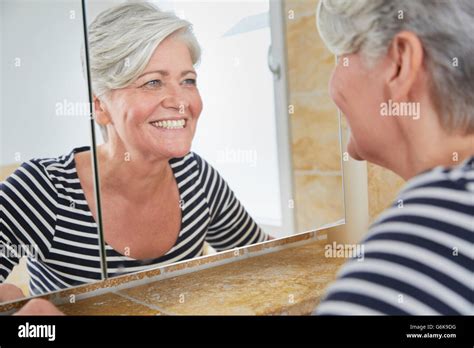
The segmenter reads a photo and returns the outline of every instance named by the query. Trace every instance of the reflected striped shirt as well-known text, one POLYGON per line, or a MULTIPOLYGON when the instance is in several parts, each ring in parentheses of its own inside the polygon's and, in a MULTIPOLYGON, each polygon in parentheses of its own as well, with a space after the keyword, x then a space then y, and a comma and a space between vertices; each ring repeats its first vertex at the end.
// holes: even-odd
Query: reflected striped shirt
POLYGON ((328 315, 472 315, 474 298, 474 260, 474 156, 453 168, 438 167, 417 176, 408 182, 392 206, 378 218, 372 226, 367 236, 362 242, 363 254, 351 260, 342 267, 337 279, 329 288, 322 302, 315 310, 315 314, 328 315))
MULTIPOLYGON (((27 266, 30 277, 30 294, 35 295, 102 279, 101 274, 97 225, 90 211, 76 171, 74 154, 83 151, 88 151, 89 147, 74 148, 69 154, 55 158, 32 159, 24 163, 1 184, 0 199, 0 282, 4 281, 24 253, 28 254, 27 266)), ((182 209, 181 229, 175 244, 167 253, 158 258, 141 261, 122 255, 106 244, 108 275, 114 276, 189 259, 202 255, 204 242, 208 242, 217 251, 226 250, 268 240, 268 236, 258 226, 241 204, 227 184, 215 169, 195 153, 191 152, 183 158, 176 158, 169 161, 179 189, 182 209)))

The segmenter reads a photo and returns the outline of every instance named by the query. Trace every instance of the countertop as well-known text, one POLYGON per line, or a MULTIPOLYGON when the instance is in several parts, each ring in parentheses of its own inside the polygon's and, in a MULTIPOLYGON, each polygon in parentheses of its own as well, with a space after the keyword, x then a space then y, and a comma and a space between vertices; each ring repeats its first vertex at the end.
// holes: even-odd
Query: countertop
POLYGON ((110 288, 108 292, 71 303, 62 304, 58 307, 65 313, 71 315, 286 315, 309 315, 319 302, 327 287, 335 278, 337 271, 346 259, 325 257, 324 248, 326 241, 309 241, 311 242, 298 246, 290 246, 285 249, 192 272, 124 289, 110 288))

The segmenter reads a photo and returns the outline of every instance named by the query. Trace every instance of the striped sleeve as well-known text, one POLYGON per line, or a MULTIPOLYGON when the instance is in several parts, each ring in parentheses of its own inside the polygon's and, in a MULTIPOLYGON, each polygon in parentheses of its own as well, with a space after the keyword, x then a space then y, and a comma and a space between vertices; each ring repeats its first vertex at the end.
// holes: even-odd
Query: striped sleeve
POLYGON ((206 237, 206 241, 217 251, 221 251, 252 244, 268 240, 268 235, 264 233, 237 198, 226 182, 212 166, 196 154, 194 154, 200 168, 200 180, 204 188, 210 209, 211 220, 206 237))
POLYGON ((366 238, 361 244, 363 252, 362 257, 350 260, 341 270, 336 281, 330 286, 323 300, 314 313, 321 315, 369 315, 374 314, 397 315, 472 315, 474 299, 473 282, 474 263, 473 258, 474 215, 474 171, 463 169, 452 172, 435 170, 412 180, 401 193, 392 207, 383 214, 371 228, 366 238))
POLYGON ((4 281, 22 256, 26 256, 38 258, 44 258, 45 251, 49 249, 52 237, 54 233, 56 202, 57 195, 54 186, 49 179, 45 169, 38 161, 32 160, 23 163, 19 168, 4 181, 0 183, 0 282, 4 281))

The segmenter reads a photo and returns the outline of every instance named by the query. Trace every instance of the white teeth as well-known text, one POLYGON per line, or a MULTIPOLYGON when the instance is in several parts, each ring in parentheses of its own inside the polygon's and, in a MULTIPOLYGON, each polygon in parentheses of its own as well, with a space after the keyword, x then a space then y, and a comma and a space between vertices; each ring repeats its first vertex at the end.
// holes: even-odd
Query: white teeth
POLYGON ((153 122, 151 124, 156 127, 158 128, 173 129, 181 129, 185 127, 186 123, 187 122, 183 119, 179 119, 181 120, 168 120, 153 122))

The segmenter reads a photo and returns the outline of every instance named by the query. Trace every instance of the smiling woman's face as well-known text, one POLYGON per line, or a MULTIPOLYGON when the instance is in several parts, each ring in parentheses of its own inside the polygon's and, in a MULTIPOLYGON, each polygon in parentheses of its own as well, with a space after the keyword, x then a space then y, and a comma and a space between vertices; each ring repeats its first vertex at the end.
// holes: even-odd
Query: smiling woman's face
POLYGON ((114 138, 123 143, 125 149, 136 151, 145 157, 169 159, 186 155, 190 150, 198 119, 202 110, 202 101, 196 85, 196 75, 189 50, 185 43, 178 37, 170 36, 161 42, 153 54, 143 73, 132 83, 127 87, 110 91, 109 95, 103 101, 106 110, 107 122, 113 124, 107 129, 113 128, 114 138))

